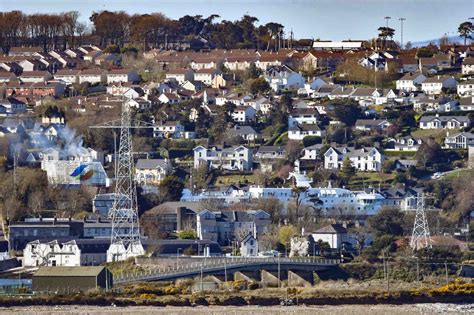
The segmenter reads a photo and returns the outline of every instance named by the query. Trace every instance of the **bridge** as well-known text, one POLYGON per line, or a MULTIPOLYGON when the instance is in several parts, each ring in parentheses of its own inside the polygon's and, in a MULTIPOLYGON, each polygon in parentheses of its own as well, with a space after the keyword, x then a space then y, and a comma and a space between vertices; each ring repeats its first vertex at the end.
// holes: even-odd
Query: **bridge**
POLYGON ((253 258, 229 257, 224 258, 203 260, 200 262, 194 262, 160 269, 137 273, 130 273, 124 274, 114 277, 114 284, 124 284, 138 282, 163 281, 172 281, 182 278, 190 278, 208 276, 223 277, 226 281, 229 279, 239 279, 251 281, 275 282, 279 283, 283 279, 297 278, 302 281, 308 281, 312 284, 313 273, 326 270, 337 266, 341 261, 337 259, 323 259, 314 257, 296 258, 264 257, 266 258, 255 257, 253 258))

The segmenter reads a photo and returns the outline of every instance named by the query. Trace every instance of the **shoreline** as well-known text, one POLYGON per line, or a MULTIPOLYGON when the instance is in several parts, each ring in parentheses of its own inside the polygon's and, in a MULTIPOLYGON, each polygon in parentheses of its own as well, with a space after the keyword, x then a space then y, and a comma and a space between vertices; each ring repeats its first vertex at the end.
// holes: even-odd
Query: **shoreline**
POLYGON ((246 314, 258 315, 263 314, 296 314, 300 315, 321 314, 352 314, 356 315, 373 314, 390 314, 397 315, 418 313, 425 314, 440 313, 449 314, 472 313, 474 310, 474 304, 438 303, 429 303, 427 304, 417 304, 399 305, 395 304, 375 305, 366 304, 360 305, 331 305, 309 306, 268 306, 264 307, 254 306, 232 306, 228 307, 222 306, 173 307, 133 306, 125 307, 76 305, 62 306, 21 306, 8 308, 0 307, 0 314, 19 313, 27 315, 64 314, 90 315, 109 314, 133 314, 137 315, 154 314, 180 315, 195 314, 203 314, 222 315, 233 314, 237 315, 246 314))

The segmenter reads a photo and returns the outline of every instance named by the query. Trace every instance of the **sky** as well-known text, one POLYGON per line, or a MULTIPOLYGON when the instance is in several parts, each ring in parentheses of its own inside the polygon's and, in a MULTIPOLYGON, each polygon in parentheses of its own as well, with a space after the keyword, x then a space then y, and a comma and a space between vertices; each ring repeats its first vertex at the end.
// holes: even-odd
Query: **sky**
POLYGON ((293 30, 295 38, 309 38, 325 40, 366 39, 376 37, 378 27, 385 25, 384 16, 390 16, 389 26, 396 30, 395 40, 400 40, 400 17, 404 17, 404 42, 410 41, 414 42, 441 38, 445 34, 452 36, 457 35, 456 31, 459 24, 474 16, 474 0, 153 0, 20 0, 14 1, 0 0, 0 11, 20 10, 26 13, 49 13, 76 10, 80 12, 82 20, 87 20, 92 12, 104 10, 114 11, 123 10, 131 14, 142 13, 160 12, 173 19, 186 15, 204 15, 216 14, 227 20, 236 20, 246 14, 257 17, 260 25, 271 21, 283 24, 286 31, 293 30))

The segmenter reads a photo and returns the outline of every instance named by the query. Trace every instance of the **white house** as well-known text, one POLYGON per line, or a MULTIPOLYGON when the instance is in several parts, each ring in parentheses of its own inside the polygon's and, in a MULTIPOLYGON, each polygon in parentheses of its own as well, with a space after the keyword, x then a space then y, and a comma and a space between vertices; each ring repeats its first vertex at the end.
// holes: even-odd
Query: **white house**
POLYGON ((355 126, 356 130, 365 131, 377 130, 382 131, 387 129, 391 124, 385 119, 358 119, 356 122, 355 126))
POLYGON ((107 80, 107 72, 106 70, 96 69, 84 69, 86 70, 82 70, 79 74, 79 78, 78 82, 81 83, 87 82, 92 84, 101 83, 105 83, 107 80))
POLYGON ((445 76, 441 76, 437 75, 439 76, 434 76, 428 78, 422 82, 422 91, 426 94, 441 94, 443 88, 446 89, 450 88, 451 89, 455 89, 457 84, 457 81, 452 77, 445 76))
POLYGON ((306 147, 303 150, 303 156, 299 159, 304 160, 319 160, 321 157, 321 149, 322 149, 324 145, 322 144, 314 144, 314 145, 306 147))
POLYGON ((28 243, 23 251, 23 266, 26 267, 51 266, 68 266, 72 267, 81 265, 81 251, 74 240, 64 243, 60 243, 56 240, 49 242, 41 242, 37 240, 28 243))
POLYGON ((461 81, 459 82, 457 86, 457 92, 459 96, 474 96, 474 79, 469 79, 471 80, 461 81))
POLYGON ((470 97, 465 97, 460 99, 459 102, 458 109, 462 111, 474 111, 474 96, 470 97))
POLYGON ((244 56, 246 55, 243 55, 239 56, 233 56, 227 57, 225 61, 224 62, 224 66, 231 71, 246 70, 251 66, 251 64, 255 62, 257 58, 256 55, 252 55, 244 56))
POLYGON ((70 69, 69 70, 65 69, 66 70, 58 70, 54 75, 54 79, 56 80, 60 80, 66 83, 67 84, 75 84, 79 82, 79 75, 81 71, 80 70, 70 69))
POLYGON ((423 142, 422 139, 418 139, 410 136, 405 136, 407 137, 397 138, 392 138, 388 140, 388 142, 389 148, 386 150, 399 151, 417 151, 423 142))
POLYGON ((384 156, 378 149, 374 147, 370 148, 363 148, 357 149, 350 147, 330 147, 324 154, 324 165, 325 169, 338 169, 342 168, 343 162, 347 157, 351 162, 353 167, 360 171, 374 171, 378 172, 381 171, 384 160, 384 156))
POLYGON ((194 74, 194 80, 202 82, 207 85, 211 85, 213 80, 215 76, 219 75, 223 72, 217 69, 208 69, 204 68, 197 70, 194 74))
POLYGON ((238 146, 227 148, 223 148, 213 147, 207 148, 203 146, 198 146, 193 149, 194 153, 194 168, 197 168, 202 165, 206 165, 211 168, 220 168, 228 170, 237 170, 241 171, 246 170, 251 170, 253 167, 253 159, 252 150, 244 146, 238 146))
POLYGON ((227 130, 227 132, 232 138, 233 136, 240 137, 246 141, 255 141, 260 137, 258 133, 250 126, 245 126, 235 125, 234 127, 227 130))
POLYGON ((194 80, 194 72, 190 69, 175 69, 177 70, 172 70, 168 71, 165 75, 166 79, 172 79, 176 81, 180 84, 182 84, 186 81, 190 81, 194 80))
POLYGON ((21 82, 35 82, 40 83, 45 82, 53 78, 53 76, 47 71, 23 71, 23 72, 20 77, 21 82))
POLYGON ((426 80, 426 76, 419 72, 408 72, 410 73, 406 73, 403 77, 396 81, 396 89, 401 90, 407 92, 417 91, 421 86, 424 81, 426 80))
POLYGON ((318 122, 319 114, 317 110, 313 108, 296 108, 289 114, 288 121, 288 127, 290 128, 298 124, 317 124, 318 122))
POLYGON ((240 123, 244 123, 255 120, 256 111, 253 107, 249 106, 237 106, 234 110, 231 115, 233 120, 236 122, 240 123))
POLYGON ((153 129, 153 136, 156 138, 179 139, 192 139, 196 136, 194 132, 185 131, 185 127, 181 123, 174 121, 169 121, 164 123, 156 125, 153 129))
POLYGON ((326 226, 315 231, 311 235, 315 243, 317 243, 320 241, 328 243, 331 249, 340 249, 343 243, 348 241, 347 229, 340 224, 333 224, 326 226))
POLYGON ((156 185, 160 184, 163 179, 171 173, 172 168, 170 162, 166 159, 138 159, 135 168, 135 179, 139 184, 146 185, 151 184, 156 185))
POLYGON ((463 75, 474 74, 474 57, 467 57, 463 59, 461 71, 463 75))
POLYGON ((249 233, 241 240, 240 241, 240 255, 243 257, 250 257, 257 256, 258 254, 258 242, 256 238, 250 233, 249 233))
POLYGON ((265 71, 265 80, 268 82, 270 86, 275 92, 279 92, 283 90, 296 90, 304 87, 305 80, 303 76, 297 72, 293 71, 292 69, 287 66, 272 66, 265 71))
POLYGON ((137 82, 139 81, 139 77, 137 72, 133 70, 129 69, 112 69, 106 74, 107 78, 107 84, 133 82, 131 83, 137 82))
POLYGON ((176 104, 180 102, 180 100, 179 96, 173 93, 169 92, 163 92, 158 98, 159 101, 165 104, 176 104))
POLYGON ((474 143, 474 133, 470 132, 467 132, 457 133, 450 135, 448 131, 444 142, 445 146, 445 148, 454 149, 467 149, 469 144, 470 143, 474 143))
POLYGON ((303 140, 304 137, 309 136, 315 136, 322 137, 324 133, 321 129, 317 124, 298 124, 291 126, 288 130, 288 139, 293 140, 303 140))
POLYGON ((419 123, 419 129, 458 129, 472 126, 470 120, 467 116, 440 116, 438 113, 434 116, 422 116, 419 123))

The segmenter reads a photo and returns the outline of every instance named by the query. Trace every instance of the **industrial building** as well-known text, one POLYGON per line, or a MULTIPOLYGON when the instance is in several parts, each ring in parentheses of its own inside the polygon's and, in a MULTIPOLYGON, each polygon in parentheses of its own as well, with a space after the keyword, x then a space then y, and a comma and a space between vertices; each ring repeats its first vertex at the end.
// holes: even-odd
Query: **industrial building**
POLYGON ((60 292, 64 293, 83 292, 95 289, 108 290, 112 288, 113 284, 113 275, 108 269, 103 266, 71 267, 40 267, 37 272, 33 275, 32 282, 33 292, 60 292))

